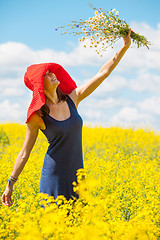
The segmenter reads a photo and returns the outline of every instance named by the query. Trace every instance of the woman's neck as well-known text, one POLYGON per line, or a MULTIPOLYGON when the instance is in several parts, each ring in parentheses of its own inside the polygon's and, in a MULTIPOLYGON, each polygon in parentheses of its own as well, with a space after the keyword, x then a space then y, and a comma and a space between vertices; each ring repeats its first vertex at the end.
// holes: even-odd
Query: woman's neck
POLYGON ((59 101, 59 99, 56 91, 55 91, 51 93, 47 92, 45 92, 46 102, 48 104, 57 104, 59 101))

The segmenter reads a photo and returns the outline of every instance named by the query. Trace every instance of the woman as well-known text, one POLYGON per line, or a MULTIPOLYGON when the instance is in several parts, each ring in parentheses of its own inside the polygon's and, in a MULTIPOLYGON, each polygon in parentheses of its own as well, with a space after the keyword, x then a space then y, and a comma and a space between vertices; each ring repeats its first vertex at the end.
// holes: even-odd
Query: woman
POLYGON ((102 66, 99 72, 87 83, 77 88, 76 85, 69 75, 60 65, 54 64, 39 64, 30 66, 25 75, 25 83, 27 87, 33 91, 33 98, 27 114, 27 131, 25 140, 22 149, 17 158, 11 175, 9 179, 5 190, 2 196, 2 203, 5 205, 10 207, 13 203, 11 197, 14 183, 16 182, 26 163, 37 138, 39 129, 45 134, 50 144, 45 157, 41 177, 40 188, 40 192, 45 193, 55 198, 59 195, 64 195, 68 199, 72 197, 78 198, 77 194, 73 192, 72 186, 72 182, 76 180, 76 172, 79 168, 83 168, 81 132, 82 128, 82 120, 77 111, 77 108, 80 102, 94 91, 110 74, 117 65, 131 44, 130 34, 132 33, 130 28, 127 36, 123 38, 124 42, 124 46, 117 52, 115 56, 102 66), (63 92, 67 94, 62 94, 63 92))

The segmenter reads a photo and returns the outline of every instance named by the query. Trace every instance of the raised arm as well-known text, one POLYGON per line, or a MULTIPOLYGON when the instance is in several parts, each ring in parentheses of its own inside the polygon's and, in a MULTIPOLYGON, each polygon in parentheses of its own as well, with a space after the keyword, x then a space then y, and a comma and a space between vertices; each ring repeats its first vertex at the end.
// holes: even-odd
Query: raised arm
MULTIPOLYGON (((18 177, 22 171, 25 165, 28 160, 30 153, 36 141, 38 134, 39 128, 39 124, 37 124, 37 120, 38 118, 39 117, 35 116, 31 118, 31 119, 27 124, 27 128, 25 140, 23 145, 22 149, 18 155, 16 161, 11 175, 14 177, 18 178, 18 177)), ((14 182, 12 181, 10 181, 10 186, 8 182, 4 192, 1 199, 2 199, 2 204, 10 207, 12 204, 13 203, 11 197, 13 189, 14 182)))
POLYGON ((81 101, 93 92, 111 73, 120 61, 125 53, 129 47, 131 43, 130 34, 131 34, 131 30, 130 28, 128 35, 125 37, 123 37, 124 42, 124 46, 117 52, 113 58, 112 58, 102 66, 98 73, 88 82, 85 84, 77 88, 70 94, 74 101, 75 101, 76 105, 78 105, 80 101, 81 101))

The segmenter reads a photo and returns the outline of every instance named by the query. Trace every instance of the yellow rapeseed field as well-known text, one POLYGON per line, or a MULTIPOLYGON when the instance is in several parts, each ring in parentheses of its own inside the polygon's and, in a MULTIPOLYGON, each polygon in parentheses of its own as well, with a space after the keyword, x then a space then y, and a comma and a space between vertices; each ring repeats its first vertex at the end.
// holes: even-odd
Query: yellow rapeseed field
MULTIPOLYGON (((3 206, 0 202, 0 239, 10 240, 14 239, 19 240, 72 240, 95 240, 99 239, 126 240, 149 240, 160 239, 160 135, 150 130, 134 130, 130 128, 124 129, 117 127, 106 128, 100 127, 83 127, 83 134, 84 169, 78 170, 78 185, 74 183, 74 190, 78 192, 80 197, 77 201, 71 200, 67 202, 63 196, 58 197, 56 203, 53 198, 39 193, 40 177, 44 156, 47 150, 48 142, 40 131, 36 144, 33 149, 29 159, 23 171, 14 187, 13 198, 14 204, 10 208, 3 206)), ((21 149, 24 141, 26 130, 25 125, 14 124, 0 124, 0 195, 2 195, 9 177, 12 171, 16 157, 21 149)))

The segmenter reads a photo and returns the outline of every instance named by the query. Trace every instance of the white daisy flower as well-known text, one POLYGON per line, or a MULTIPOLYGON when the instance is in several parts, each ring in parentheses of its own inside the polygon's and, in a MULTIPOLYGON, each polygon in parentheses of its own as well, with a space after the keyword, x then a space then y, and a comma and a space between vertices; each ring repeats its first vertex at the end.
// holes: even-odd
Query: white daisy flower
POLYGON ((109 24, 108 27, 112 28, 114 26, 111 24, 109 24))

